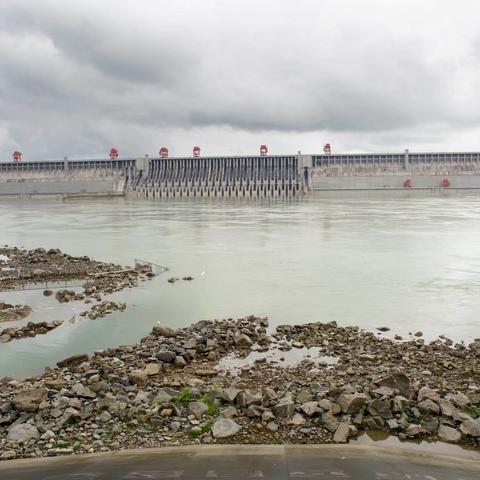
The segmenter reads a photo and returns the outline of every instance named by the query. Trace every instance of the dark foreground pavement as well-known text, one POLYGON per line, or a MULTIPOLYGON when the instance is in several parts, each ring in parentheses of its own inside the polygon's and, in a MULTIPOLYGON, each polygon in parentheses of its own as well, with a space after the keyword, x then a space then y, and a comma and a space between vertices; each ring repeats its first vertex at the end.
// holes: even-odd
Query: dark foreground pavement
POLYGON ((200 479, 217 479, 240 480, 254 479, 273 480, 293 479, 312 480, 340 480, 344 479, 365 480, 480 480, 480 459, 442 456, 435 456, 369 446, 342 446, 338 445, 312 446, 238 446, 227 445, 223 446, 199 446, 127 451, 102 455, 90 455, 30 460, 7 461, 0 463, 0 480, 98 480, 177 479, 187 480, 200 479))

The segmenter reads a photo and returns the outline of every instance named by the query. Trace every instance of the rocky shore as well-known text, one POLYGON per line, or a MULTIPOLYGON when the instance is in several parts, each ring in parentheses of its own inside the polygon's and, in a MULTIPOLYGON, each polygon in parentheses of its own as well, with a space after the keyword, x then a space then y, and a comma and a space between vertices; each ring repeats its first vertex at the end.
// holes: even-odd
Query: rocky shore
POLYGON ((32 457, 197 443, 343 443, 363 430, 384 430, 403 439, 431 439, 480 447, 480 339, 467 346, 441 338, 427 344, 418 336, 406 341, 396 341, 351 327, 339 327, 334 323, 319 323, 295 326, 281 326, 269 335, 267 318, 251 317, 236 320, 202 321, 179 331, 158 324, 139 344, 68 358, 39 376, 20 380, 5 378, 0 381, 0 459, 32 457), (290 355, 297 360, 288 366, 282 364, 290 355))
MULTIPOLYGON (((0 291, 18 288, 26 284, 65 281, 66 280, 84 280, 85 296, 90 297, 120 291, 127 287, 136 286, 140 277, 148 278, 154 275, 148 265, 138 266, 134 268, 126 268, 119 265, 92 260, 87 256, 75 257, 62 252, 58 249, 47 250, 43 248, 28 250, 22 248, 5 246, 0 249, 0 291)), ((71 297, 65 301, 74 300, 75 291, 71 297)), ((53 293, 53 291, 46 289, 46 295, 53 293)), ((57 297, 58 301, 63 301, 62 297, 57 297)))
POLYGON ((7 328, 3 330, 0 330, 0 343, 7 343, 14 339, 19 339, 27 337, 34 337, 40 334, 45 334, 58 327, 64 323, 61 321, 56 321, 52 322, 28 322, 26 326, 18 328, 7 328))
MULTIPOLYGON (((140 281, 144 281, 153 277, 154 273, 149 265, 139 265, 131 268, 93 260, 86 256, 76 257, 63 253, 57 249, 46 250, 42 248, 27 250, 20 248, 6 246, 0 249, 0 292, 22 288, 26 285, 34 283, 47 285, 57 281, 72 280, 81 281, 83 290, 78 292, 71 289, 61 289, 56 291, 46 288, 43 293, 46 297, 53 296, 60 303, 67 303, 73 301, 80 301, 91 305, 87 309, 81 312, 79 316, 91 319, 102 318, 115 311, 122 311, 126 309, 126 303, 104 300, 104 296, 129 288, 137 286, 140 281)), ((21 328, 9 327, 0 332, 0 343, 6 343, 14 339, 19 339, 47 333, 64 322, 43 322, 37 323, 29 322, 27 326, 21 328)), ((0 322, 10 322, 20 320, 27 317, 32 311, 32 307, 25 305, 12 305, 0 301, 0 322)))

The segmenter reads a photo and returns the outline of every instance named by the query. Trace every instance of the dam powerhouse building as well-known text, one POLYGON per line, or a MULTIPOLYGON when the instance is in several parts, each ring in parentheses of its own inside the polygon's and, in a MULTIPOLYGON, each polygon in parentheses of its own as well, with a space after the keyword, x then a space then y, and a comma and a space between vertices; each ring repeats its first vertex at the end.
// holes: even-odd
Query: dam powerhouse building
POLYGON ((259 155, 247 156, 200 156, 200 149, 194 150, 192 157, 168 157, 168 151, 163 146, 158 157, 122 158, 114 148, 110 153, 110 158, 73 160, 68 159, 52 161, 21 161, 21 152, 15 152, 13 161, 0 163, 0 195, 26 196, 47 195, 77 196, 88 195, 123 195, 140 198, 189 197, 288 197, 316 191, 339 190, 480 189, 480 152, 434 152, 420 153, 406 151, 399 153, 332 154, 328 151, 320 154, 269 155, 263 145, 259 155))

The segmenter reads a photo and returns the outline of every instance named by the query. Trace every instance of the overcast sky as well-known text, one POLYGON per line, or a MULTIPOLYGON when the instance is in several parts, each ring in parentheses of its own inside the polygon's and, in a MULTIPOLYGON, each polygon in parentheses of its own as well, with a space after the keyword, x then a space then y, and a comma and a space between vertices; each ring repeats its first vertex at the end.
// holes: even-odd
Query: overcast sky
POLYGON ((13 149, 20 149, 28 159, 106 155, 112 145, 118 148, 120 155, 157 155, 160 145, 168 146, 172 155, 189 155, 193 145, 200 145, 204 155, 257 153, 260 143, 267 143, 271 153, 320 152, 325 142, 330 142, 335 152, 417 150, 480 150, 480 2, 476 0, 261 0, 0 0, 0 161, 10 160, 13 149))

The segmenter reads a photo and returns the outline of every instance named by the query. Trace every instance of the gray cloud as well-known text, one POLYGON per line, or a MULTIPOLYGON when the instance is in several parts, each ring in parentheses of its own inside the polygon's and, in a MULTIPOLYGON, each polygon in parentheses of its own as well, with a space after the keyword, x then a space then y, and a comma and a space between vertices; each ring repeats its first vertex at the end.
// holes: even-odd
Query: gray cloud
POLYGON ((154 153, 160 144, 172 142, 180 153, 188 153, 192 142, 213 142, 211 152, 242 153, 268 138, 292 152, 299 148, 319 150, 324 137, 347 150, 388 147, 395 148, 409 141, 411 147, 445 143, 445 135, 473 143, 480 127, 480 104, 477 89, 480 73, 479 50, 475 19, 480 10, 474 0, 462 1, 462 8, 442 0, 411 1, 349 0, 250 1, 188 0, 101 1, 45 0, 2 0, 0 14, 0 155, 7 160, 14 148, 22 148, 30 158, 103 153, 112 143, 128 154, 154 153))

